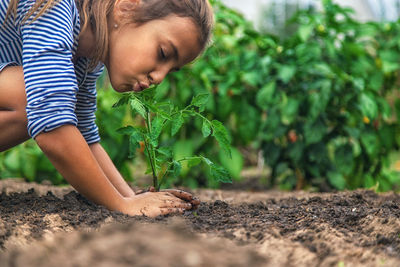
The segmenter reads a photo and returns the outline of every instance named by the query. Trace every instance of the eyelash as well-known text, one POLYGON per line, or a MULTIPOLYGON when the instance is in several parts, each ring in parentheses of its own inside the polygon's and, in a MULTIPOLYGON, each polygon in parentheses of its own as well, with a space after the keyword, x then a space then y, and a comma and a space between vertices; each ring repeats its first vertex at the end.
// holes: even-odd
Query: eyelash
POLYGON ((164 60, 167 58, 167 57, 163 49, 161 47, 160 50, 160 58, 164 60))

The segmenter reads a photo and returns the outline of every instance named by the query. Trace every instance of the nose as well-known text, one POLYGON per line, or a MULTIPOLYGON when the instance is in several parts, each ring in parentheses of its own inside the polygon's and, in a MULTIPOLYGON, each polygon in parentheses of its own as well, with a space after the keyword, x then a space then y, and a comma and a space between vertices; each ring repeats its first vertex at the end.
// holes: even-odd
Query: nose
POLYGON ((169 72, 169 69, 165 68, 155 70, 149 73, 148 77, 151 84, 153 84, 157 85, 161 83, 169 72))

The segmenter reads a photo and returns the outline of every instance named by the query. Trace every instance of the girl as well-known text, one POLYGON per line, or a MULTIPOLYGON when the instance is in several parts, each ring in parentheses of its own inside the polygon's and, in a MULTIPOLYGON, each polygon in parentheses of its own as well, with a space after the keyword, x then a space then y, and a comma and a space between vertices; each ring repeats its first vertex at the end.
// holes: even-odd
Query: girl
POLYGON ((106 66, 112 87, 118 92, 141 91, 153 84, 159 84, 169 72, 176 70, 195 59, 202 51, 209 40, 213 19, 212 10, 207 0, 2 0, 0 4, 0 47, 0 151, 4 151, 32 137, 61 174, 78 191, 97 204, 131 215, 154 216, 184 211, 197 204, 190 194, 173 190, 135 194, 126 183, 100 144, 94 113, 96 109, 96 80, 106 66))

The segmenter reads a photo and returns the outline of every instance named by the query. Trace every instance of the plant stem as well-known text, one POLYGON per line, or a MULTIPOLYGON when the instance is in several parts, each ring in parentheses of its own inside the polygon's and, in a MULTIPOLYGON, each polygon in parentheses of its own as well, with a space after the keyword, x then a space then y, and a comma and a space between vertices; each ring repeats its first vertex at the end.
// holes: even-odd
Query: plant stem
POLYGON ((193 113, 198 116, 202 118, 202 119, 207 121, 207 122, 211 124, 211 122, 205 117, 199 113, 194 111, 190 111, 185 109, 185 110, 182 111, 182 113, 185 112, 190 114, 194 114, 193 113))
POLYGON ((186 161, 186 160, 199 159, 200 159, 201 161, 202 157, 185 157, 183 158, 175 161, 179 162, 186 161))
MULTIPOLYGON (((146 140, 145 142, 146 150, 147 150, 150 163, 152 171, 153 177, 153 184, 154 188, 158 188, 158 181, 155 169, 155 155, 154 148, 150 142, 149 144, 146 140)), ((146 123, 148 135, 151 139, 151 125, 150 114, 147 109, 146 112, 146 123)))
POLYGON ((168 168, 167 166, 166 170, 163 175, 158 184, 157 192, 158 191, 159 191, 162 184, 163 184, 165 177, 168 172, 169 168, 173 165, 170 163, 168 163, 168 168))
POLYGON ((157 177, 155 173, 155 170, 153 161, 151 156, 151 152, 149 148, 149 146, 152 146, 146 141, 144 141, 145 146, 148 156, 150 162, 151 170, 152 168, 153 181, 153 185, 156 189, 158 186, 157 184, 158 180, 157 182, 157 177))

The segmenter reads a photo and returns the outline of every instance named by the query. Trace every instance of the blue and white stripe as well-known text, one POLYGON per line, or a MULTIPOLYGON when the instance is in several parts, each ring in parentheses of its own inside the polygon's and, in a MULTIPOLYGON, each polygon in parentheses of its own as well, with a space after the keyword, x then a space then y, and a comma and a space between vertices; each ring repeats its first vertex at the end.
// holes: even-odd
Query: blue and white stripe
MULTIPOLYGON (((42 132, 47 132, 63 125, 70 124, 77 126, 89 145, 99 141, 98 129, 95 123, 96 99, 96 81, 103 69, 103 65, 99 65, 94 71, 87 72, 88 58, 78 58, 74 63, 74 58, 77 48, 80 29, 79 14, 74 0, 61 0, 47 12, 34 21, 30 19, 22 24, 23 18, 36 0, 19 0, 16 16, 8 19, 4 27, 0 29, 0 72, 6 65, 23 65, 27 97, 28 134, 33 138, 42 132)), ((1 0, 0 5, 0 25, 4 20, 9 0, 1 0)))

